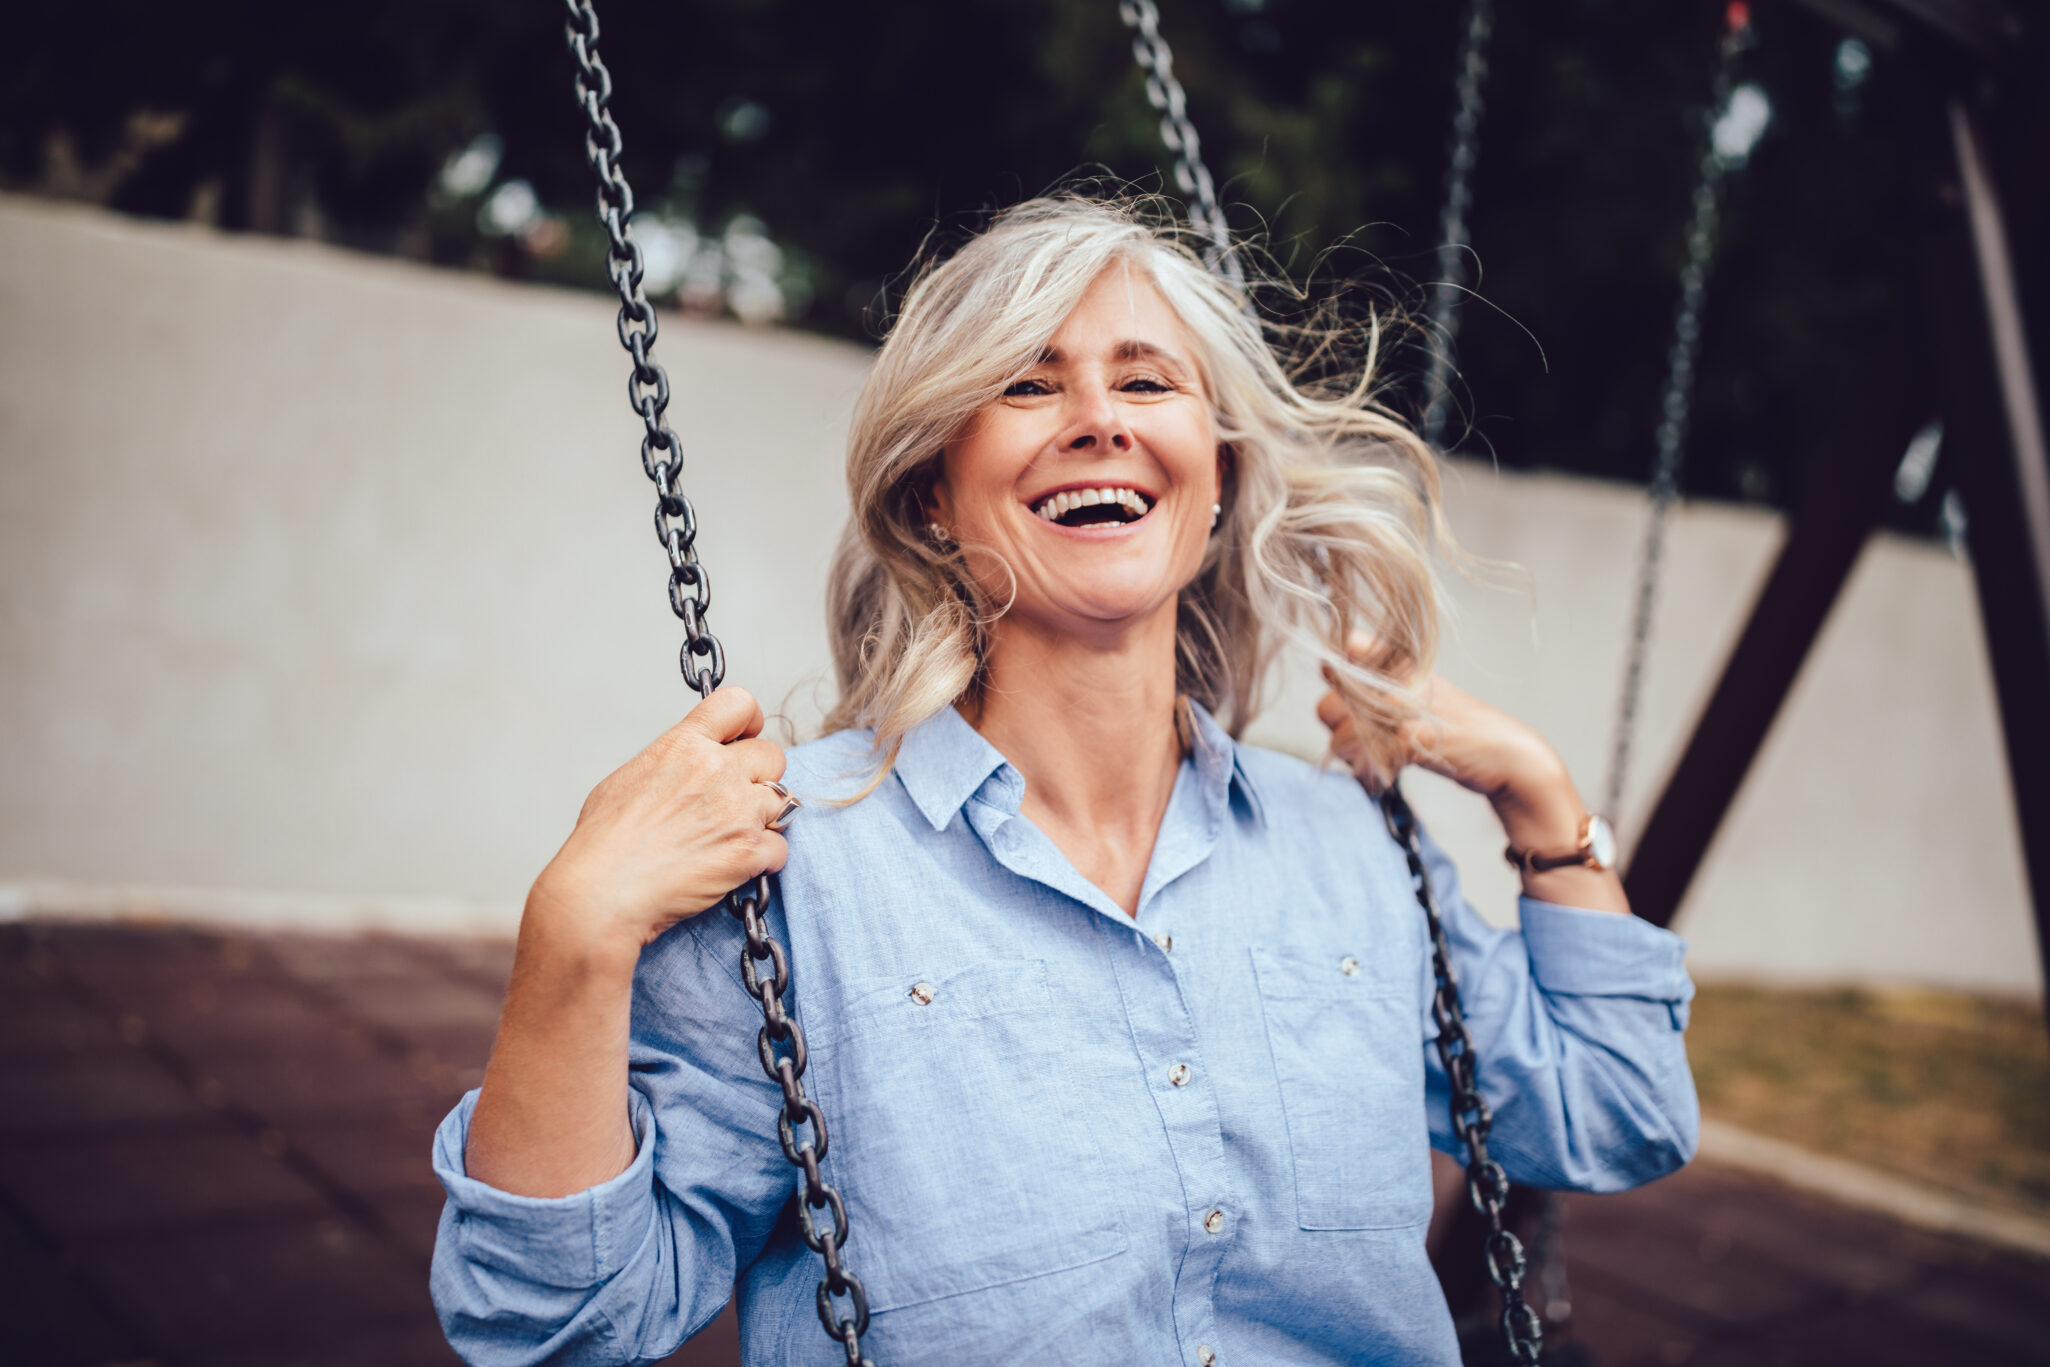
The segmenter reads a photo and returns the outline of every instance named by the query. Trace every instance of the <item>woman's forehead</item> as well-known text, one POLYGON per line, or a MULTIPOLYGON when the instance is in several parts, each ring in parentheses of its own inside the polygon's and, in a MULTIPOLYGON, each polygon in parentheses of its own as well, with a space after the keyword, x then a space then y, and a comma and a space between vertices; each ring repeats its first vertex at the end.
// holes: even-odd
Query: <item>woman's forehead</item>
POLYGON ((1115 262, 1097 275, 1048 343, 1048 359, 1075 354, 1079 350, 1110 352, 1116 360, 1135 359, 1152 355, 1185 356, 1188 350, 1187 329, 1148 272, 1128 262, 1115 262))
POLYGON ((1161 292, 1151 273, 1132 261, 1119 259, 1105 266, 1088 285, 1066 321, 1071 324, 1084 317, 1110 321, 1166 323, 1179 328, 1179 320, 1161 292))

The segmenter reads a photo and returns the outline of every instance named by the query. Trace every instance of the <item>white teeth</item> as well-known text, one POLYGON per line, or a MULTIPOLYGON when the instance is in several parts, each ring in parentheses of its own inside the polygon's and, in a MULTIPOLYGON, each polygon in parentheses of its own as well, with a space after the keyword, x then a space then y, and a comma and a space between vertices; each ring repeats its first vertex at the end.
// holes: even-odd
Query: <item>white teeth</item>
POLYGON ((1149 511, 1151 505, 1145 496, 1130 488, 1118 487, 1103 487, 1064 491, 1050 496, 1041 502, 1034 510, 1037 515, 1049 521, 1055 521, 1074 508, 1110 503, 1117 504, 1129 510, 1135 519, 1142 517, 1149 511))
POLYGON ((1108 502, 1131 509, 1134 519, 1141 519, 1152 505, 1140 491, 1123 488, 1095 488, 1095 490, 1064 490, 1045 499, 1033 511, 1052 523, 1058 523, 1066 512, 1108 502))

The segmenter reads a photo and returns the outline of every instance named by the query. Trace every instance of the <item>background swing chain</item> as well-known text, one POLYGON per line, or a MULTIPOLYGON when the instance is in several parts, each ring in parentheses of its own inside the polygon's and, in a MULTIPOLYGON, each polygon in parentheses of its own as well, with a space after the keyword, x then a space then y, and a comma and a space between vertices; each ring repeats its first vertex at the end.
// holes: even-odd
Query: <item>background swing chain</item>
MULTIPOLYGON (((1484 1251, 1488 1275, 1503 1295, 1502 1328, 1512 1360, 1522 1364, 1538 1363, 1542 1336, 1541 1322, 1523 1299, 1525 1257, 1519 1240, 1503 1224, 1502 1211, 1509 1192, 1508 1177, 1486 1150, 1491 1114, 1478 1090, 1474 1047, 1466 1025, 1442 924, 1424 868, 1416 819, 1397 788, 1391 787, 1382 799, 1390 832, 1403 847, 1431 938, 1436 986, 1431 1007, 1438 1029, 1437 1048, 1450 1083, 1452 1120, 1468 1151, 1468 1194, 1490 1225, 1484 1251)), ((1178 186, 1192 198, 1190 213, 1194 225, 1210 239, 1205 262, 1245 295, 1245 281, 1193 126, 1187 118, 1184 90, 1172 74, 1172 53, 1158 31, 1158 12, 1153 0, 1119 0, 1120 19, 1135 32, 1132 53, 1145 75, 1148 100, 1163 113, 1161 139, 1178 156, 1173 170, 1178 186)), ((1473 0, 1461 54, 1460 115, 1455 124, 1455 148, 1446 213, 1446 233, 1462 245, 1466 237, 1467 177, 1475 157, 1486 42, 1492 29, 1490 0, 1473 0)), ((1442 389, 1443 377, 1434 374, 1434 385, 1442 389)))
MULTIPOLYGON (((654 526, 670 562, 669 602, 686 631, 678 662, 686 683, 704 697, 724 682, 724 651, 707 624, 710 585, 695 552, 695 510, 678 485, 683 463, 680 441, 665 420, 671 390, 665 370, 651 358, 658 330, 656 314, 643 289, 644 262, 630 231, 634 197, 619 164, 622 136, 609 111, 612 80, 598 53, 599 23, 589 0, 567 0, 566 40, 577 65, 574 93, 586 119, 585 151, 598 182, 597 214, 608 235, 607 270, 620 299, 617 336, 633 360, 628 389, 630 402, 645 424, 640 459, 657 492, 654 526)), ((763 874, 727 896, 727 908, 742 924, 746 940, 740 964, 744 986, 760 1004, 764 1021, 757 1034, 759 1064, 783 1094, 775 1126, 784 1158, 803 1173, 802 1200, 796 1204, 800 1234, 825 1266, 816 1294, 817 1312, 827 1334, 842 1347, 848 1367, 875 1367, 860 1348, 870 1318, 865 1289, 841 1258, 849 1227, 843 1198, 820 1174, 829 1141, 824 1116, 801 1085, 808 1058, 805 1037, 782 1001, 789 984, 788 957, 764 924, 772 883, 763 874), (823 1210, 831 1214, 827 1228, 815 1216, 823 1210)))
POLYGON ((1397 786, 1385 790, 1380 800, 1388 830, 1404 850, 1415 894, 1425 916, 1431 943, 1435 987, 1431 1010, 1437 1027, 1436 1048, 1449 1083, 1453 1129, 1462 1137, 1468 1156, 1466 1171, 1469 1197, 1488 1223, 1485 1253, 1487 1272, 1502 1295, 1501 1325, 1512 1361, 1525 1365, 1538 1363, 1542 1344, 1542 1322, 1525 1301, 1522 1286, 1527 1263, 1520 1241, 1503 1223, 1503 1208, 1511 1185, 1502 1167, 1490 1157, 1487 1142, 1492 1123, 1491 1111, 1479 1091, 1476 1054, 1464 1017, 1446 936, 1424 862, 1417 819, 1397 786))
POLYGON ((1656 454, 1649 488, 1650 516, 1640 554, 1629 639, 1602 809, 1613 816, 1621 811, 1653 626, 1668 517, 1679 492, 1685 438, 1700 342, 1701 316, 1714 250, 1722 186, 1729 163, 1715 145, 1713 126, 1729 103, 1735 60, 1748 44, 1748 28, 1732 28, 1723 38, 1711 96, 1701 118, 1707 145, 1701 155, 1686 243, 1686 259, 1680 274, 1680 296, 1661 397, 1661 419, 1656 432, 1656 454))
POLYGON ((1176 155, 1172 171, 1177 186, 1188 199, 1191 223, 1208 239, 1203 256, 1212 271, 1223 275, 1243 296, 1246 290, 1243 270, 1231 247, 1229 228, 1219 203, 1213 178, 1202 158, 1199 134, 1187 116, 1185 91, 1172 70, 1172 51, 1158 31, 1159 13, 1153 0, 1119 0, 1121 22, 1134 31, 1132 47, 1135 60, 1144 74, 1147 99, 1162 115, 1160 133, 1163 144, 1176 155))
POLYGON ((1440 450, 1445 426, 1458 325, 1456 306, 1462 290, 1470 232, 1467 217, 1472 201, 1471 178, 1478 154, 1478 130, 1483 111, 1482 87, 1488 72, 1487 50, 1492 31, 1492 0, 1470 0, 1458 59, 1457 104, 1450 143, 1437 252, 1437 281, 1433 288, 1428 318, 1433 349, 1425 387, 1426 403, 1422 435, 1433 450, 1440 450))

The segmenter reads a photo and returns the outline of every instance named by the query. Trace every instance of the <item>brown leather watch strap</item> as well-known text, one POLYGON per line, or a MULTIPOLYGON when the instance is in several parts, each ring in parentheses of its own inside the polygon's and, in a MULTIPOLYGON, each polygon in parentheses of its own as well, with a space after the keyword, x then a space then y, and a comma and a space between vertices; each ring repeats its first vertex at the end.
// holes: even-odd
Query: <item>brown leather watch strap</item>
POLYGON ((1591 814, 1582 818, 1578 843, 1569 851, 1550 854, 1519 850, 1513 844, 1504 848, 1505 860, 1522 873, 1539 873, 1566 867, 1581 866, 1599 868, 1605 867, 1594 852, 1593 825, 1596 818, 1591 814))

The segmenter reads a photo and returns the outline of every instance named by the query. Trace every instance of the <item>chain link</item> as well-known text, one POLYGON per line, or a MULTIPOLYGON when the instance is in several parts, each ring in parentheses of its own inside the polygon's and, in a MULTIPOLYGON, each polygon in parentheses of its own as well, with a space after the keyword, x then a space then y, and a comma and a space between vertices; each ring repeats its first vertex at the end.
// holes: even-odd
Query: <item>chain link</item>
POLYGON ((1398 787, 1391 786, 1381 797, 1382 810, 1390 834, 1404 850, 1414 891, 1427 921, 1435 983, 1431 1006, 1437 1031, 1436 1048, 1449 1083, 1451 1120, 1469 1155, 1466 1170, 1469 1197, 1489 1226, 1484 1251, 1487 1270, 1502 1299, 1501 1325, 1512 1361, 1525 1365, 1538 1363, 1542 1345, 1542 1323, 1525 1301, 1522 1287, 1527 1264, 1520 1241, 1503 1223, 1503 1208, 1511 1186, 1504 1170, 1489 1154, 1488 1141, 1493 1116, 1478 1087, 1476 1051, 1465 1021, 1447 938, 1424 863, 1418 822, 1398 787))
MULTIPOLYGON (((567 41, 577 64, 576 97, 587 118, 586 156, 598 180, 597 214, 608 235, 607 272, 621 300, 617 331, 631 358, 628 399, 645 426, 640 460, 657 493, 654 530, 670 561, 669 603, 686 630, 678 661, 685 681, 703 697, 719 687, 724 677, 723 648, 708 627, 709 580, 695 553, 695 510, 676 484, 682 468, 681 443, 665 419, 671 390, 665 370, 650 355, 658 332, 656 313, 643 291, 644 262, 631 233, 633 194, 618 162, 624 143, 609 110, 612 80, 597 51, 599 24, 590 0, 565 0, 567 41)), ((763 1009, 757 1044, 760 1066, 783 1093, 776 1124, 782 1154, 804 1177, 797 1213, 801 1237, 824 1264, 815 1299, 822 1327, 843 1349, 848 1367, 874 1367, 859 1344, 870 1320, 865 1288, 840 1258, 850 1230, 844 1201, 819 1170, 827 1151, 826 1119, 801 1086, 808 1056, 803 1031, 782 1005, 789 981, 787 956, 762 919, 772 888, 766 874, 728 896, 728 909, 743 925, 742 982, 763 1009), (831 1224, 822 1228, 815 1212, 829 1212, 831 1224)), ((1518 1363, 1537 1363, 1542 1328, 1521 1294, 1526 1261, 1520 1242, 1501 1222, 1509 1179, 1486 1149, 1492 1116, 1478 1089, 1474 1048, 1463 1014, 1444 930, 1424 866, 1415 817, 1397 788, 1382 797, 1390 833, 1403 847, 1432 941, 1436 1046, 1450 1085, 1453 1126, 1466 1145, 1469 1196, 1490 1226, 1485 1248, 1489 1276, 1503 1295, 1502 1324, 1512 1355, 1518 1363)), ((1190 201, 1191 220, 1207 239, 1206 261, 1243 293, 1244 281, 1200 146, 1152 0, 1120 0, 1120 17, 1135 33, 1133 48, 1153 107, 1162 112, 1162 140, 1175 155, 1174 180, 1190 201)), ((1488 23, 1488 0, 1475 0, 1462 53, 1461 107, 1444 226, 1447 243, 1465 244, 1466 175, 1471 169, 1488 23)), ((1707 233, 1714 229, 1711 193, 1707 233)), ((1701 284, 1692 286, 1697 313, 1701 284)))
POLYGON ((1713 260, 1722 189, 1728 164, 1714 145, 1713 126, 1729 102, 1736 58, 1748 45, 1749 29, 1735 26, 1723 36, 1711 98, 1700 119, 1706 144, 1701 155, 1686 242, 1686 259, 1679 277, 1680 295, 1662 390, 1654 465, 1649 488, 1650 514, 1637 571, 1630 632, 1612 742, 1603 811, 1620 813, 1630 765, 1656 607, 1669 514, 1679 494, 1686 433, 1698 359, 1705 290, 1713 260))
POLYGON ((1146 95, 1153 108, 1161 113, 1160 137, 1175 159, 1172 172, 1176 185, 1188 199, 1190 221, 1206 240, 1204 259, 1211 270, 1227 279, 1245 297, 1246 284, 1241 264, 1231 248, 1230 230, 1217 198, 1214 180, 1202 157, 1199 134, 1187 116, 1185 91, 1172 70, 1172 51, 1158 30, 1159 14, 1154 0, 1119 0, 1119 16, 1134 33, 1131 51, 1145 78, 1146 95))
MULTIPOLYGON (((1477 1086, 1475 1050, 1467 1028, 1442 924, 1424 868, 1415 818, 1398 790, 1391 788, 1382 801, 1391 833, 1403 845, 1432 940, 1436 985, 1431 1006, 1438 1029, 1437 1049, 1451 1084, 1453 1125, 1467 1146, 1469 1195, 1490 1226, 1485 1250, 1488 1274, 1503 1296, 1502 1326, 1511 1355, 1519 1364, 1537 1363, 1543 1330, 1521 1294, 1526 1262, 1520 1243, 1501 1221, 1510 1181, 1486 1149, 1491 1116, 1477 1086)), ((1201 158, 1199 137, 1186 115, 1186 95, 1172 73, 1172 53, 1158 31, 1158 12, 1153 0, 1120 0, 1120 18, 1135 31, 1133 55, 1145 75, 1148 100, 1163 113, 1161 139, 1176 155, 1175 182, 1190 199, 1190 220, 1207 237, 1206 263, 1244 295, 1245 282, 1210 175, 1201 158)), ((1481 78, 1486 74, 1485 47, 1493 19, 1489 0, 1474 0, 1462 53, 1461 114, 1455 125, 1455 145, 1444 227, 1455 254, 1466 242, 1465 214, 1470 201, 1468 179, 1477 150, 1481 78)), ((1434 386, 1443 388, 1444 376, 1434 375, 1434 386)))
MULTIPOLYGON (((1456 107, 1448 144, 1434 283, 1427 317, 1432 353, 1424 387, 1425 404, 1421 435, 1433 451, 1442 451, 1451 405, 1451 383, 1456 367, 1460 299, 1464 292, 1471 237, 1468 218, 1472 205, 1472 178, 1479 152, 1478 133, 1484 110, 1483 88, 1489 71, 1488 56, 1493 27, 1493 0, 1468 0, 1456 66, 1456 107)), ((1540 1285, 1541 1323, 1569 1306, 1564 1289, 1566 1270, 1555 1236, 1560 1216, 1560 1201, 1556 1192, 1534 1192, 1539 1231, 1530 1256, 1540 1285)))
POLYGON ((1425 388, 1426 404, 1422 435, 1433 450, 1440 449, 1447 418, 1458 325, 1457 303, 1463 291, 1470 233, 1467 216, 1472 203, 1471 178, 1478 154, 1478 131, 1484 108, 1482 90, 1488 71, 1488 47, 1492 34, 1493 0, 1469 0, 1458 59, 1457 106, 1449 142, 1444 202, 1441 210, 1437 268, 1428 315, 1432 352, 1425 388))
MULTIPOLYGON (((567 42, 577 66, 574 92, 586 118, 586 157, 598 180, 596 212, 608 235, 607 271, 620 300, 617 328, 620 343, 632 358, 627 397, 645 427, 639 451, 643 468, 656 490, 654 529, 669 561, 668 602, 686 632, 678 661, 685 682, 702 697, 720 687, 725 671, 723 648, 706 621, 710 605, 709 579, 696 554, 697 524, 694 509, 678 485, 683 463, 680 441, 665 419, 671 390, 666 371, 651 358, 658 331, 656 312, 644 293, 644 259, 630 232, 634 198, 619 163, 623 140, 609 110, 612 78, 598 54, 599 22, 589 0, 565 0, 567 42)), ((842 1259, 850 1228, 843 1198, 820 1174, 829 1141, 825 1118, 801 1085, 809 1056, 804 1035, 783 1004, 789 981, 788 956, 763 922, 772 884, 765 874, 727 896, 727 909, 743 926, 742 981, 763 1011, 756 1041, 761 1068, 783 1093, 775 1127, 785 1160, 801 1170, 803 1182, 797 1213, 801 1236, 824 1264, 816 1296, 818 1315, 827 1335, 842 1348, 848 1367, 874 1367, 860 1347, 870 1319, 865 1288, 842 1259)))

